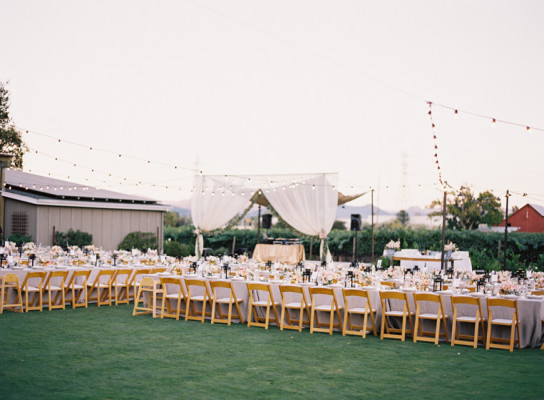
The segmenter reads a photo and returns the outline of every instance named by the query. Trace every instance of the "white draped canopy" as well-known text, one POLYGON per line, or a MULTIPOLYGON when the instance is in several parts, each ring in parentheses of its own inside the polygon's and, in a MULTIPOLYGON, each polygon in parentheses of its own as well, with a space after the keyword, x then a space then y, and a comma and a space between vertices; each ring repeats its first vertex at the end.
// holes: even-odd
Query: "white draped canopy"
POLYGON ((324 239, 330 231, 335 220, 338 201, 338 176, 336 173, 281 175, 226 176, 216 175, 195 175, 191 209, 193 223, 197 230, 197 254, 201 254, 203 246, 201 231, 208 231, 222 227, 234 217, 246 209, 251 203, 251 199, 257 192, 261 192, 284 221, 302 233, 324 239))

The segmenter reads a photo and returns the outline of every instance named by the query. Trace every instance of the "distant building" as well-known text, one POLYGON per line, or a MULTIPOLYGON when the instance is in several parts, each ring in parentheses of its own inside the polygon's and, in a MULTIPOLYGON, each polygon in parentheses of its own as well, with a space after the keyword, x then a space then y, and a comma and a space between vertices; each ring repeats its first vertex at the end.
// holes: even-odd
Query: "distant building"
MULTIPOLYGON (((531 204, 527 204, 508 217, 508 225, 514 227, 519 227, 519 232, 528 232, 535 233, 544 232, 544 207, 542 206, 531 204)), ((505 227, 504 219, 499 226, 505 227)))
POLYGON ((159 248, 162 252, 164 212, 170 208, 153 200, 106 190, 9 169, 4 169, 4 186, 2 192, 2 199, 4 203, 3 215, 4 239, 13 234, 30 235, 35 243, 48 246, 53 244, 55 232, 66 232, 70 229, 83 231, 92 234, 94 244, 107 250, 116 249, 125 236, 133 231, 150 232, 157 234, 159 248))

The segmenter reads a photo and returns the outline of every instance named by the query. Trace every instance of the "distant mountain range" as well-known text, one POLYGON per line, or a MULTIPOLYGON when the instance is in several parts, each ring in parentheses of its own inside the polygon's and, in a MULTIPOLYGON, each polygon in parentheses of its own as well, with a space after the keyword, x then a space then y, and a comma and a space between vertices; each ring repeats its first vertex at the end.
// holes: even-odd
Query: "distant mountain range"
MULTIPOLYGON (((338 206, 336 219, 349 219, 352 214, 360 214, 362 218, 370 216, 371 212, 371 205, 369 204, 362 206, 350 206, 346 205, 338 206)), ((191 203, 190 199, 169 204, 171 207, 171 211, 175 211, 181 216, 190 216, 191 212, 190 207, 191 203)), ((426 216, 433 211, 416 206, 412 206, 405 210, 410 216, 426 216)), ((396 215, 398 211, 388 211, 374 207, 374 215, 387 216, 392 216, 396 215)), ((256 205, 247 215, 250 218, 258 216, 258 209, 256 205)), ((266 207, 261 207, 261 214, 267 213, 266 207)))

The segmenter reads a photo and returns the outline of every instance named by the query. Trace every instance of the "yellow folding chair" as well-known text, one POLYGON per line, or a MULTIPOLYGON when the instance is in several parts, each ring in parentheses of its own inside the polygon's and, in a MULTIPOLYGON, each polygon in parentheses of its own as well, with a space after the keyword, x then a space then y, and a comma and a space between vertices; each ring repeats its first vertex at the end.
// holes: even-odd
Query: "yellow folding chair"
POLYGON ((371 300, 367 290, 357 289, 343 289, 344 307, 344 321, 343 334, 359 335, 365 338, 368 330, 368 322, 369 316, 371 321, 371 328, 374 336, 377 336, 375 319, 376 309, 372 308, 371 300), (359 315, 363 317, 363 325, 357 325, 352 323, 352 315, 359 315), (356 304, 352 307, 351 307, 352 303, 356 304), (353 302, 349 300, 353 298, 353 302))
POLYGON ((333 288, 327 287, 310 287, 309 290, 311 299, 310 322, 310 333, 317 332, 322 332, 332 334, 335 327, 339 328, 343 335, 343 325, 340 313, 341 308, 338 304, 335 293, 333 288), (323 322, 319 320, 319 312, 329 313, 329 322, 323 322), (318 296, 327 298, 328 297, 331 303, 327 303, 318 305, 317 302, 318 296), (335 314, 339 323, 334 323, 335 314), (322 328, 322 326, 326 327, 328 328, 322 328))
POLYGON ((214 324, 215 322, 222 323, 226 323, 230 326, 233 317, 240 320, 240 323, 244 323, 243 317, 240 308, 240 304, 244 300, 237 297, 231 281, 214 280, 216 281, 210 281, 210 285, 212 292, 212 300, 211 323, 214 324), (228 312, 225 314, 221 309, 221 305, 228 305, 228 312), (236 309, 236 314, 233 314, 233 305, 236 309), (228 292, 228 296, 224 295, 228 292), (218 313, 220 317, 216 317, 218 313))
POLYGON ((287 329, 297 330, 301 332, 304 324, 310 325, 309 317, 310 315, 310 309, 303 287, 294 285, 280 285, 279 288, 282 299, 282 303, 280 319, 281 321, 280 326, 280 330, 287 329), (290 313, 290 311, 298 311, 298 319, 293 318, 290 313), (288 299, 292 296, 295 296, 298 300, 288 299), (304 320, 304 312, 308 318, 308 320, 304 320), (287 324, 285 321, 287 318, 287 324))
POLYGON ((436 345, 438 345, 440 337, 445 337, 446 341, 449 341, 448 329, 446 320, 448 316, 445 314, 441 295, 432 293, 414 293, 414 299, 416 307, 415 321, 415 325, 413 338, 413 342, 422 341, 432 342, 436 345), (433 332, 423 330, 423 321, 426 320, 435 321, 435 331, 433 332), (431 302, 435 309, 431 311, 422 311, 422 306, 429 306, 431 302), (441 331, 441 323, 444 329, 443 334, 441 331))

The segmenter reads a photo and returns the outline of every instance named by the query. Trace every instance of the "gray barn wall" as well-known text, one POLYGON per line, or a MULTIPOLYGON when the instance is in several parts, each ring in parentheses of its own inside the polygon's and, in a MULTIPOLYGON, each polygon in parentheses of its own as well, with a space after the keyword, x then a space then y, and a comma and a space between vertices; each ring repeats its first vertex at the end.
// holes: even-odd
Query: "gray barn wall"
POLYGON ((38 206, 24 203, 10 199, 6 199, 6 238, 11 234, 11 214, 15 211, 27 211, 29 232, 35 243, 47 246, 52 245, 54 226, 56 231, 66 232, 70 229, 84 231, 93 235, 93 244, 106 250, 114 250, 128 233, 136 231, 158 233, 160 249, 162 251, 163 223, 163 211, 151 211, 85 208, 74 207, 38 206))

